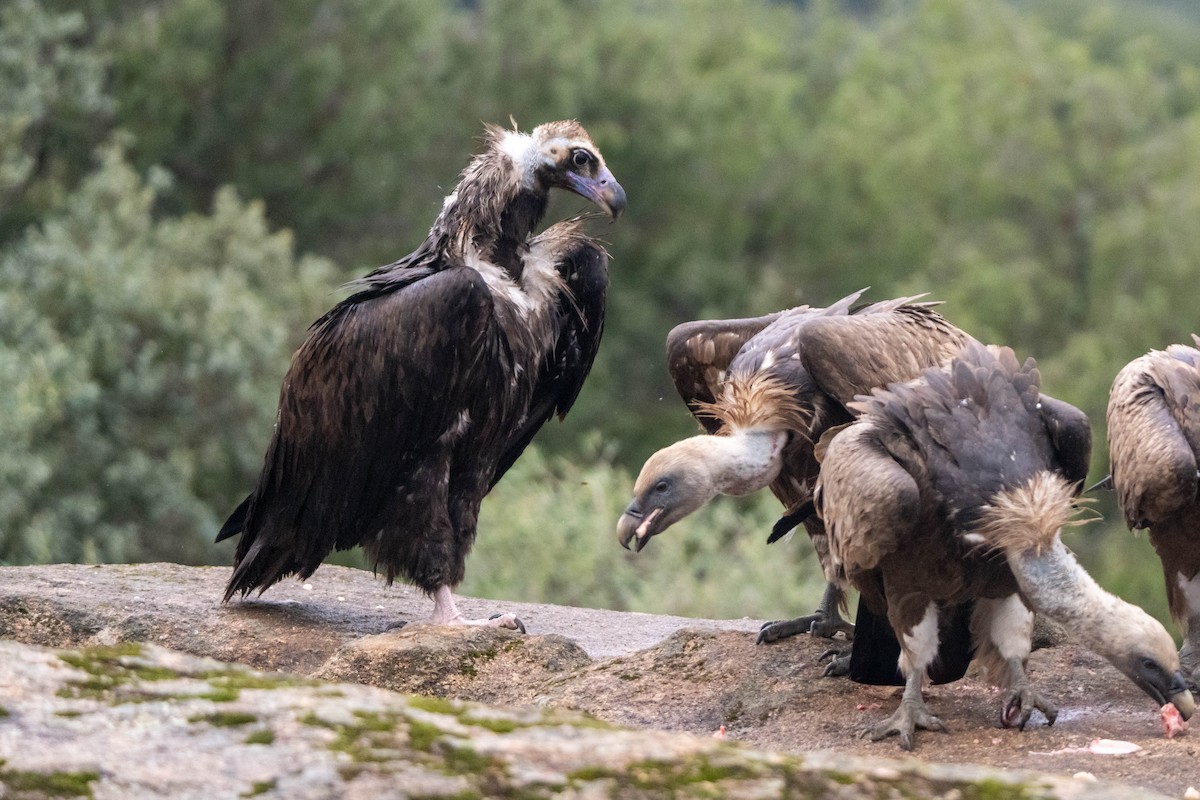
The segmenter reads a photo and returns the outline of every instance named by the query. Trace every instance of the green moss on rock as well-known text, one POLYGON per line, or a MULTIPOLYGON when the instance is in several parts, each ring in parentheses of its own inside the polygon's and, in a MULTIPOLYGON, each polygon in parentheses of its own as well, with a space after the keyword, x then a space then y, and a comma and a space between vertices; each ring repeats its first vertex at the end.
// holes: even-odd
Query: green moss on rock
POLYGON ((273 780, 256 782, 252 785, 250 790, 240 795, 247 798, 258 796, 266 793, 272 790, 276 787, 277 781, 273 780))
POLYGON ((4 769, 4 762, 0 760, 0 787, 15 793, 35 793, 48 798, 69 798, 78 797, 93 798, 93 793, 90 784, 100 778, 97 772, 38 772, 4 769))
POLYGON ((205 722, 216 727, 236 727, 253 723, 258 719, 256 715, 242 712, 216 712, 208 714, 198 715, 189 718, 188 722, 195 723, 205 722))
POLYGON ((248 735, 244 741, 247 744, 251 744, 268 745, 273 743, 275 739, 274 732, 268 729, 255 731, 248 735))

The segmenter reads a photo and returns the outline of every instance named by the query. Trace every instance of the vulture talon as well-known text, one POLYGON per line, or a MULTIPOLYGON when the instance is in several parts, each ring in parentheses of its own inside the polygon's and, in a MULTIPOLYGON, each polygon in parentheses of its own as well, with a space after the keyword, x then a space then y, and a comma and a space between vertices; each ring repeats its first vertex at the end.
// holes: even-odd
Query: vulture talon
POLYGON ((834 639, 839 631, 845 634, 845 638, 849 641, 853 639, 854 625, 843 619, 839 611, 839 607, 844 597, 842 591, 834 584, 827 584, 822 598, 816 610, 811 614, 788 620, 779 620, 767 622, 761 626, 756 644, 769 643, 804 633, 823 638, 834 639))
POLYGON ((1040 711, 1046 716, 1047 726, 1052 726, 1057 718, 1057 707, 1044 698, 1040 693, 1028 688, 1023 688, 1011 691, 1001 713, 1001 726, 1007 728, 1016 727, 1019 731, 1024 731, 1035 709, 1040 711))
POLYGON ((822 674, 823 677, 841 677, 849 674, 850 668, 850 652, 831 649, 822 654, 818 659, 818 663, 822 663, 828 658, 828 662, 825 667, 822 674))
POLYGON ((767 622, 762 625, 755 644, 767 644, 804 633, 809 632, 819 617, 818 613, 789 620, 779 620, 767 622))
POLYGON ((906 696, 894 714, 889 718, 865 731, 872 741, 879 741, 892 735, 899 735, 901 748, 906 751, 911 751, 914 746, 915 731, 919 729, 948 733, 948 729, 940 719, 930 713, 923 700, 910 698, 906 696))
POLYGON ((847 641, 853 641, 855 629, 854 624, 844 620, 838 615, 831 619, 823 615, 811 623, 809 631, 813 636, 830 639, 836 638, 838 632, 843 633, 847 641))
POLYGON ((487 624, 496 627, 504 628, 517 631, 523 634, 527 633, 526 627, 521 619, 510 613, 498 613, 493 614, 487 618, 487 624))

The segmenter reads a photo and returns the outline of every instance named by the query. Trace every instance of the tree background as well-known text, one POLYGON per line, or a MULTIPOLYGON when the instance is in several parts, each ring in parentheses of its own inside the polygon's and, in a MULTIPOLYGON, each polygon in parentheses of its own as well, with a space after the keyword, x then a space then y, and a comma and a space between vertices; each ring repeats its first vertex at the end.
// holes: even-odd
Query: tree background
MULTIPOLYGON (((957 325, 1039 359, 1047 391, 1086 410, 1095 428, 1094 480, 1106 473, 1104 410, 1112 377, 1130 359, 1198 332, 1200 299, 1200 10, 1190 0, 830 0, 751 2, 327 0, 12 0, 0 6, 0 410, 0 563, 168 560, 196 564, 228 564, 232 549, 211 543, 220 521, 251 486, 272 428, 279 380, 308 323, 339 298, 341 283, 410 251, 420 241, 488 123, 577 118, 588 128, 631 199, 626 217, 601 231, 613 255, 608 325, 598 362, 566 424, 551 426, 487 501, 464 591, 496 597, 704 615, 792 616, 817 600, 820 573, 804 540, 763 545, 777 507, 770 495, 717 502, 633 558, 616 546, 612 529, 640 464, 653 450, 697 430, 669 383, 661 353, 667 330, 689 318, 756 315, 802 303, 823 305, 866 285, 871 299, 928 292, 957 325)), ((1100 583, 1166 618, 1160 570, 1150 546, 1125 530, 1110 498, 1099 499, 1104 521, 1069 537, 1100 583)), ((553 219, 576 211, 583 201, 562 196, 550 208, 553 219)))

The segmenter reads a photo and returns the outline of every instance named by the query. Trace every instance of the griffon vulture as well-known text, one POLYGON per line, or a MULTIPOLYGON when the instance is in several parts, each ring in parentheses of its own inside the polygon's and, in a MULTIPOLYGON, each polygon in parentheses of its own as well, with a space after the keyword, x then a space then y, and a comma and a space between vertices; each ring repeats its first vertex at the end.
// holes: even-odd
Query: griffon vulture
POLYGON ((570 410, 597 352, 604 320, 608 257, 603 247, 584 232, 582 217, 560 222, 535 235, 553 187, 569 190, 599 205, 615 219, 626 206, 626 196, 583 127, 573 120, 540 125, 529 134, 488 126, 482 152, 471 160, 423 242, 413 253, 356 281, 354 294, 317 320, 293 358, 281 391, 277 422, 257 484, 220 530, 217 541, 241 534, 225 598, 263 590, 288 575, 308 578, 331 551, 361 546, 389 583, 397 576, 416 585, 435 600, 430 622, 489 624, 524 629, 512 615, 468 622, 457 610, 451 589, 463 579, 465 558, 474 541, 480 502, 550 417, 570 410))
POLYGON ((899 708, 890 718, 867 731, 874 740, 898 733, 902 749, 911 750, 916 729, 946 730, 922 700, 922 685, 950 621, 946 612, 974 600, 970 624, 976 655, 989 679, 1008 690, 1001 711, 1002 724, 1024 727, 1036 707, 1053 723, 1057 709, 1030 685, 1024 668, 1030 651, 1034 610, 1063 623, 1084 645, 1104 656, 1162 706, 1170 700, 1186 719, 1195 707, 1184 683, 1173 641, 1161 625, 1145 612, 1103 591, 1081 568, 1059 540, 1060 528, 1072 522, 1074 500, 1089 465, 1091 428, 1082 411, 1039 393, 1039 375, 1032 359, 1019 366, 1011 350, 972 343, 946 367, 929 369, 917 380, 880 389, 855 404, 862 415, 827 441, 815 500, 828 530, 830 556, 877 614, 885 614, 902 646, 899 665, 907 680, 899 708))
MULTIPOLYGON (((812 488, 819 469, 812 447, 824 431, 853 419, 845 404, 873 387, 914 378, 925 368, 942 363, 960 350, 969 337, 916 298, 900 298, 852 308, 862 292, 853 293, 827 308, 799 307, 758 318, 688 322, 671 330, 667 344, 668 367, 680 395, 707 432, 676 443, 650 456, 635 483, 633 497, 617 525, 619 543, 641 550, 650 539, 719 495, 743 495, 768 486, 788 510, 769 538, 771 543, 803 521, 823 567, 827 566, 824 529, 812 510, 812 488)), ((845 597, 827 568, 829 582, 816 614, 765 624, 759 634, 760 644, 806 631, 831 638, 839 629, 850 635, 853 629, 838 613, 845 597)))
POLYGON ((1171 345, 1164 351, 1153 351, 1131 362, 1117 374, 1110 393, 1107 416, 1111 482, 1129 528, 1149 528, 1149 538, 1162 562, 1170 611, 1183 630, 1185 638, 1180 653, 1181 662, 1193 685, 1200 681, 1200 498, 1197 494, 1200 477, 1196 469, 1200 456, 1200 348, 1200 337, 1193 337, 1196 347, 1171 345))

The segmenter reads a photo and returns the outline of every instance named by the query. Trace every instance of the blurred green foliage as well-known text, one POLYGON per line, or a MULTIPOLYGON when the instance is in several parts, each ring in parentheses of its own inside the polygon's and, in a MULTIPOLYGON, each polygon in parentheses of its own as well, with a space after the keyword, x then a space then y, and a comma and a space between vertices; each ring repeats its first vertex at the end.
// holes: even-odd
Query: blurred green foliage
MULTIPOLYGON (((763 547, 774 500, 720 501, 631 560, 610 535, 636 469, 651 451, 696 430, 666 377, 661 348, 669 327, 694 317, 755 315, 804 302, 823 304, 869 284, 871 299, 929 291, 950 318, 979 337, 1039 358, 1047 391, 1086 409, 1096 429, 1095 478, 1105 473, 1103 414, 1111 376, 1129 359, 1198 330, 1200 224, 1200 10, 1188 2, 1057 0, 849 0, 687 2, 340 0, 12 0, 0 6, 0 409, 6 452, 0 467, 0 562, 163 559, 222 563, 230 553, 210 543, 215 526, 250 486, 269 434, 279 381, 307 323, 335 300, 338 284, 417 245, 475 145, 483 123, 580 118, 631 197, 626 217, 601 231, 613 255, 608 323, 598 363, 566 425, 552 425, 488 500, 465 591, 495 596, 699 614, 778 615, 815 599, 820 580, 805 542, 763 547)), ((1099 505, 1108 520, 1069 539, 1104 584, 1164 616, 1161 577, 1149 545, 1125 532, 1106 497, 1099 505)), ((577 197, 554 202, 551 218, 580 209, 577 197)))

